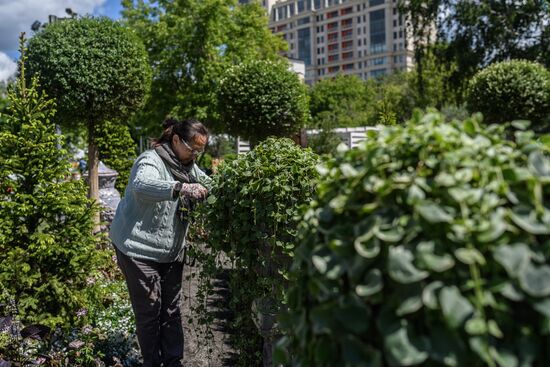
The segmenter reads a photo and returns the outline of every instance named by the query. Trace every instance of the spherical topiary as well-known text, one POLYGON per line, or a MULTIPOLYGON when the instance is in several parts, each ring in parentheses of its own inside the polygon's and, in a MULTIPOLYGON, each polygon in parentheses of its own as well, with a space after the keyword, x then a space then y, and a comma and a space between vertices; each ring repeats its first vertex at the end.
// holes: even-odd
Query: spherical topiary
POLYGON ((417 111, 412 120, 404 126, 388 127, 378 133, 372 132, 362 147, 339 155, 322 170, 317 198, 305 214, 299 236, 300 246, 296 249, 288 297, 289 314, 282 320, 287 336, 279 342, 278 361, 297 366, 489 366, 550 365, 550 317, 550 164, 548 139, 543 139, 546 145, 533 140, 533 132, 517 132, 515 142, 507 140, 503 126, 480 127, 480 118, 445 123, 439 112, 422 115, 417 111))
POLYGON ((538 124, 550 115, 550 72, 541 65, 530 61, 513 60, 494 64, 479 72, 470 82, 467 92, 467 99, 468 107, 471 112, 482 112, 488 123, 500 123, 520 119, 526 119, 538 124))
POLYGON ((264 60, 259 60, 235 66, 227 70, 221 81, 217 92, 219 113, 229 133, 249 140, 254 143, 271 136, 288 137, 297 132, 304 124, 309 117, 306 87, 300 80, 297 74, 290 70, 288 64, 284 62, 275 62, 264 60))

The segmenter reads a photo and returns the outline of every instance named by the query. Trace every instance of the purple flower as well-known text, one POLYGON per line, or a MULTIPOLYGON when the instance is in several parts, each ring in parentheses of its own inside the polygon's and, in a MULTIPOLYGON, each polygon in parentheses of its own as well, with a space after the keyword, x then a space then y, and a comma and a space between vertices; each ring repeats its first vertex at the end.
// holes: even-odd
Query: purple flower
POLYGON ((81 309, 76 312, 76 316, 78 317, 82 317, 86 315, 88 311, 86 308, 83 308, 81 309))

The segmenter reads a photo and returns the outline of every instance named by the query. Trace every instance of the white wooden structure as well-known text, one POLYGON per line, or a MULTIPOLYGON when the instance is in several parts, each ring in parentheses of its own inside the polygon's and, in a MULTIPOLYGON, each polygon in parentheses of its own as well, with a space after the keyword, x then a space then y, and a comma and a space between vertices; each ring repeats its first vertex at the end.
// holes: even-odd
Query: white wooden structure
MULTIPOLYGON (((363 141, 367 139, 367 135, 366 135, 368 131, 377 131, 381 128, 370 126, 366 126, 362 127, 338 128, 332 130, 332 132, 338 135, 342 139, 343 143, 347 145, 350 149, 356 147, 363 141)), ((241 139, 237 137, 237 153, 240 154, 246 153, 250 151, 250 146, 248 142, 241 139)), ((305 131, 308 138, 319 134, 322 131, 319 129, 309 129, 305 131)))

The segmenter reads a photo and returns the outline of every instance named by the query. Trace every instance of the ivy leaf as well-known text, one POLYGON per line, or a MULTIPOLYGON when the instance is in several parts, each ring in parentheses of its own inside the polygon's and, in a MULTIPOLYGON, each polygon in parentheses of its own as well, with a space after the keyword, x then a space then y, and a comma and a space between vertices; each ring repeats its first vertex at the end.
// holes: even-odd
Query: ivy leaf
POLYGON ((420 364, 427 360, 428 356, 427 350, 424 340, 418 339, 411 335, 405 322, 392 330, 384 336, 384 347, 387 354, 388 363, 393 366, 410 366, 420 364))
POLYGON ((355 290, 357 294, 362 297, 368 297, 379 292, 383 287, 383 283, 382 274, 379 269, 373 269, 368 272, 364 284, 360 284, 356 286, 355 290))
POLYGON ((504 244, 499 245, 493 252, 493 257, 497 263, 504 267, 509 276, 515 279, 521 271, 526 267, 529 262, 531 250, 523 242, 510 245, 504 244))
POLYGON ((550 295, 550 266, 544 265, 537 267, 532 264, 529 264, 520 270, 518 278, 520 287, 528 294, 534 297, 545 297, 550 295))
POLYGON ((470 302, 464 297, 462 295, 456 286, 450 286, 448 287, 444 287, 439 294, 439 299, 443 315, 450 327, 457 328, 473 313, 474 309, 470 302))
POLYGON ((406 284, 413 283, 424 279, 430 276, 428 272, 417 269, 413 264, 413 256, 410 251, 401 246, 390 247, 389 251, 388 266, 389 276, 395 281, 399 283, 406 284))
POLYGON ((486 261, 483 255, 477 249, 471 248, 458 248, 454 253, 458 260, 459 260, 465 264, 470 265, 477 263, 481 265, 485 265, 486 261))
POLYGON ((415 205, 415 211, 419 213, 424 219, 430 223, 450 223, 453 219, 445 210, 438 205, 434 203, 429 202, 425 202, 419 203, 415 205))

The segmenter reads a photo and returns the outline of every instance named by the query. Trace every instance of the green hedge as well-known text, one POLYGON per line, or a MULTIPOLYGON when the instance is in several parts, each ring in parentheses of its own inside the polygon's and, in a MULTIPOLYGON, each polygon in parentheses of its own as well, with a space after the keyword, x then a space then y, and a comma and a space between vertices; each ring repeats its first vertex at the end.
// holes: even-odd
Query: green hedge
POLYGON ((387 128, 378 133, 369 133, 369 139, 361 147, 339 155, 324 167, 317 198, 306 212, 299 236, 301 245, 296 249, 288 300, 289 312, 282 320, 287 336, 280 341, 277 355, 278 361, 295 366, 499 366, 545 366, 550 364, 550 161, 550 137, 542 137, 542 143, 533 140, 533 132, 517 131, 514 142, 505 139, 504 126, 481 127, 479 117, 446 123, 442 114, 431 112, 422 116, 418 111, 406 125, 387 128))
MULTIPOLYGON (((229 279, 231 294, 230 306, 236 317, 232 326, 236 332, 234 345, 239 352, 238 366, 255 366, 261 359, 261 341, 259 332, 254 323, 258 315, 251 312, 252 303, 268 299, 267 303, 275 309, 279 307, 286 285, 286 275, 294 249, 299 206, 309 203, 315 190, 316 168, 319 157, 308 149, 303 149, 288 138, 269 138, 257 146, 250 152, 227 163, 223 162, 214 178, 217 182, 206 205, 206 230, 209 246, 214 252, 214 257, 224 251, 232 266, 229 279)), ((202 273, 208 283, 219 269, 204 266, 202 273), (207 274, 209 268, 213 273, 207 274)), ((261 314, 266 309, 258 309, 261 314)))
POLYGON ((494 64, 477 73, 470 82, 467 92, 467 99, 468 107, 471 112, 482 112, 486 121, 490 123, 496 123, 522 119, 532 120, 537 126, 550 116, 550 71, 540 64, 528 61, 513 60, 494 64))

